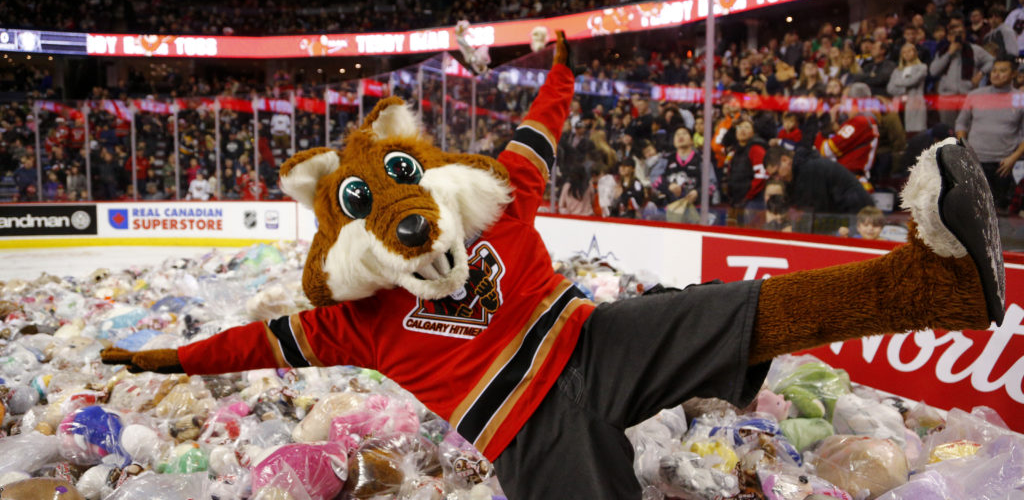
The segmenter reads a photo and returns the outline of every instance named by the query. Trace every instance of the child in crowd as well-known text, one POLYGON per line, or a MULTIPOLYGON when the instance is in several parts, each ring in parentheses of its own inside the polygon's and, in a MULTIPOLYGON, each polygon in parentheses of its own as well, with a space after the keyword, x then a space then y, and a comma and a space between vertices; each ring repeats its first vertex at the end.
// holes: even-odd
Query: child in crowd
POLYGON ((640 180, 635 176, 635 164, 630 160, 620 161, 618 168, 619 174, 616 202, 612 208, 614 216, 629 218, 636 218, 638 211, 645 205, 646 199, 643 186, 640 180))
POLYGON ((58 178, 56 171, 52 170, 47 173, 47 180, 43 186, 43 192, 44 200, 51 201, 55 201, 57 196, 58 187, 61 187, 62 185, 58 178))
POLYGON ((770 179, 766 184, 763 192, 766 206, 765 215, 765 222, 761 229, 786 232, 793 232, 793 225, 789 215, 789 207, 786 195, 786 182, 779 179, 770 179))
MULTIPOLYGON (((854 238, 860 238, 870 240, 879 240, 881 236, 881 232, 887 221, 884 214, 879 208, 872 206, 866 206, 859 211, 856 217, 856 222, 857 234, 853 235, 854 238)), ((849 228, 842 226, 839 230, 839 236, 846 237, 850 236, 849 228)))
POLYGON ((770 145, 781 145, 790 150, 794 150, 798 144, 802 141, 803 135, 800 126, 800 117, 796 113, 790 112, 785 112, 782 116, 782 126, 779 130, 776 138, 770 141, 770 145))
POLYGON ((204 171, 201 169, 196 172, 195 178, 190 182, 189 186, 187 199, 192 200, 209 200, 210 196, 210 184, 205 178, 204 171))

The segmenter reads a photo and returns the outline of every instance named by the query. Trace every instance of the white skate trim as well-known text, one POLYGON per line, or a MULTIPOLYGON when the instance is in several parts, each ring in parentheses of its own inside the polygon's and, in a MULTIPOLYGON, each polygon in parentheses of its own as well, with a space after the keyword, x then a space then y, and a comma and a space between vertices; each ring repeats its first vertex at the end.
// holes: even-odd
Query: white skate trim
POLYGON ((930 147, 922 153, 910 170, 910 175, 901 195, 901 207, 910 211, 913 218, 917 222, 918 237, 923 243, 941 257, 954 257, 959 258, 968 254, 966 249, 941 221, 938 200, 942 185, 941 177, 937 163, 937 150, 945 145, 956 144, 956 138, 949 138, 930 147))

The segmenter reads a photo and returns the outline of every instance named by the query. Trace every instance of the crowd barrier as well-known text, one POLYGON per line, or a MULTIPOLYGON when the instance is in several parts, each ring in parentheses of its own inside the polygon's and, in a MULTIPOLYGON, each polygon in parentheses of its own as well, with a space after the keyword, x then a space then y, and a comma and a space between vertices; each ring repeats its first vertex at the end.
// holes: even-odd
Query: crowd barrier
MULTIPOLYGON (((626 272, 650 271, 668 286, 681 287, 714 279, 726 281, 767 278, 774 275, 871 258, 891 249, 895 243, 725 228, 671 225, 663 223, 541 215, 535 223, 554 259, 601 259, 626 272)), ((809 351, 832 365, 846 369, 854 381, 943 408, 988 405, 1004 416, 1021 415, 1024 405, 1024 255, 1006 253, 1007 300, 1004 325, 987 331, 922 331, 836 343, 809 351)), ((103 245, 142 245, 235 246, 280 240, 311 240, 318 228, 313 213, 294 202, 209 202, 149 203, 115 202, 72 204, 32 204, 0 206, 0 248, 103 245)), ((1011 428, 1024 433, 1024 419, 1006 418, 1011 428)))

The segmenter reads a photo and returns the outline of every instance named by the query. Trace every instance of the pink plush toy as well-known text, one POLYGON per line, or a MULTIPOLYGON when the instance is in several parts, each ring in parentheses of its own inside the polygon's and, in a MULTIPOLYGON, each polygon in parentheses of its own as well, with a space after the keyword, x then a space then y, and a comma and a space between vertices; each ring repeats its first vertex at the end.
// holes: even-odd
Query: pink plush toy
POLYGON ((362 410, 336 417, 332 420, 329 435, 329 441, 340 444, 345 450, 355 449, 362 442, 363 438, 369 436, 396 433, 418 433, 420 422, 415 410, 409 402, 396 400, 384 395, 372 395, 367 399, 362 410))
POLYGON ((241 430, 241 424, 240 420, 251 412, 251 408, 244 401, 231 401, 218 407, 211 417, 205 422, 199 439, 205 442, 213 444, 226 444, 239 438, 241 430))
POLYGON ((772 415, 780 422, 787 418, 792 403, 788 401, 782 396, 765 389, 760 391, 756 398, 756 411, 772 415))
POLYGON ((310 444, 306 443, 293 443, 282 446, 271 453, 252 469, 252 487, 254 494, 266 487, 286 491, 296 498, 302 498, 303 494, 296 494, 301 490, 313 500, 329 500, 335 498, 342 490, 344 482, 341 478, 347 472, 347 455, 339 444, 335 443, 310 444))

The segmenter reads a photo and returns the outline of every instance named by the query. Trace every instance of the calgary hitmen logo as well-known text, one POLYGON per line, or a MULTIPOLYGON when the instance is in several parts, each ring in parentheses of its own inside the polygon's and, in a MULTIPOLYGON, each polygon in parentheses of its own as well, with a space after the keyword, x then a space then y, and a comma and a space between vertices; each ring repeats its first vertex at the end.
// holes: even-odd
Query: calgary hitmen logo
POLYGON ((436 300, 429 300, 418 299, 416 307, 405 317, 404 326, 409 330, 424 333, 470 339, 475 337, 489 325, 490 318, 502 302, 502 295, 500 281, 505 272, 505 268, 499 256, 487 242, 480 242, 474 247, 469 256, 469 278, 463 288, 448 297, 436 300))

